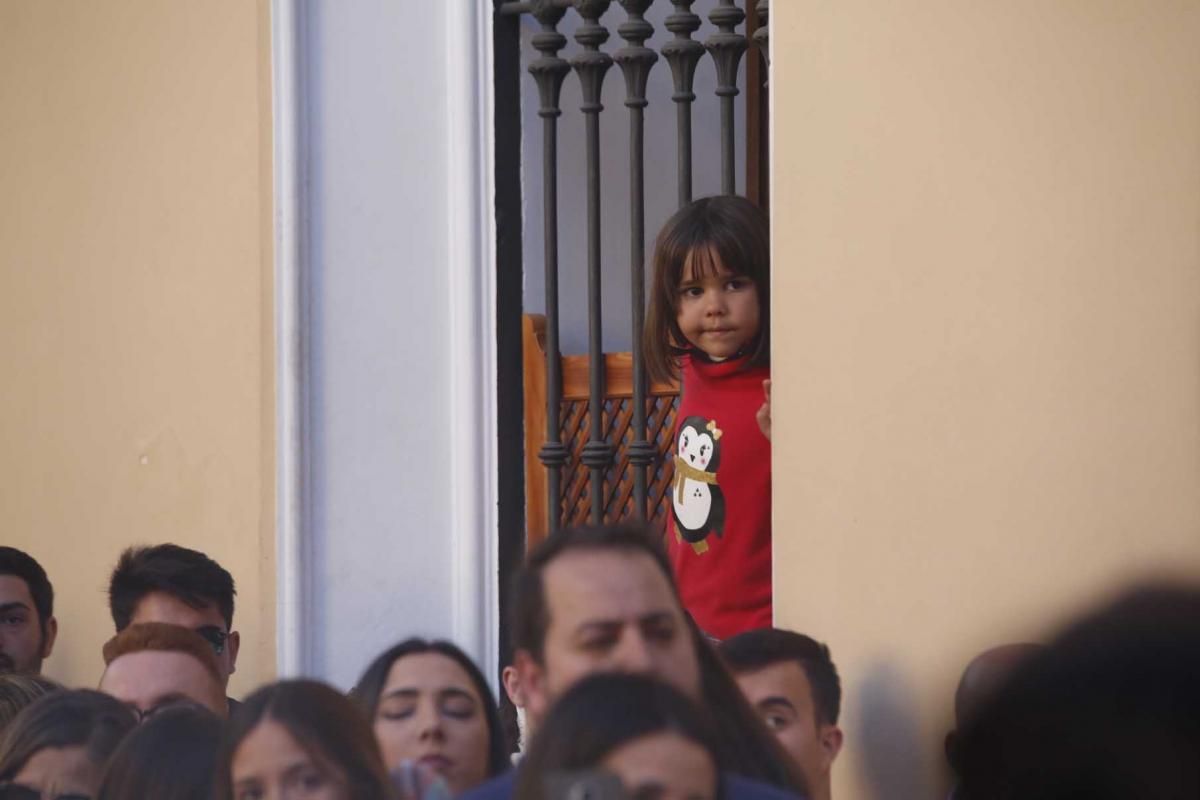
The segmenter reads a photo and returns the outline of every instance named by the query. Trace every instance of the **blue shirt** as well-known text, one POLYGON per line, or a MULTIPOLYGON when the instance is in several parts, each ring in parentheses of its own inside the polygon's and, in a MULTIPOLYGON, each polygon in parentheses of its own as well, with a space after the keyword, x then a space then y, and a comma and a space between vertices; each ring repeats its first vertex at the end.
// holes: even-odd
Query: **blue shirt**
MULTIPOLYGON (((721 777, 723 784, 724 796, 726 800, 797 800, 797 796, 769 785, 730 773, 723 773, 721 777)), ((510 800, 514 797, 515 783, 517 771, 513 769, 461 795, 459 800, 510 800)))

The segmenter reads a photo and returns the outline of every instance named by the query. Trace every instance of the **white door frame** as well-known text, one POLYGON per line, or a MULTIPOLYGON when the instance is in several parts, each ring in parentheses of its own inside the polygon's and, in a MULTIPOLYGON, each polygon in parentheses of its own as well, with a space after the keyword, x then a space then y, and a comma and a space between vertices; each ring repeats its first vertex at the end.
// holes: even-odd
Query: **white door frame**
MULTIPOLYGON (((495 684, 498 658, 498 566, 495 257, 491 6, 488 0, 449 0, 424 6, 426 14, 443 14, 445 73, 448 77, 447 127, 453 139, 445 239, 450 290, 447 309, 451 365, 448 403, 455 423, 448 432, 450 504, 447 515, 454 556, 451 597, 453 635, 495 684)), ((280 677, 310 674, 314 662, 306 598, 311 597, 312 552, 309 548, 309 457, 308 280, 306 235, 308 230, 307 129, 305 23, 309 9, 307 0, 271 0, 275 282, 277 667, 280 677)))

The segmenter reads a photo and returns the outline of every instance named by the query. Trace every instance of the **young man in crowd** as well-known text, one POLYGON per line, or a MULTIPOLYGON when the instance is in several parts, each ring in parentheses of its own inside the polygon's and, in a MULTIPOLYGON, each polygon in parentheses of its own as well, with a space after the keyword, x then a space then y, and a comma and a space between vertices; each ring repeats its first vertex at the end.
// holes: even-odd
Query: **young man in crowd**
POLYGON ((17 673, 40 674, 43 662, 52 652, 57 633, 57 622, 53 615, 53 588, 44 570, 37 561, 23 551, 8 546, 0 546, 0 673, 17 673))
POLYGON ((118 633, 135 624, 155 622, 177 625, 194 631, 207 642, 215 656, 222 686, 227 687, 230 675, 235 671, 240 639, 238 632, 232 629, 234 609, 235 583, 230 573, 203 553, 172 544, 163 544, 151 547, 128 548, 121 556, 111 576, 109 587, 110 611, 118 633))
POLYGON ((142 623, 129 626, 106 643, 103 652, 106 668, 100 682, 99 689, 126 704, 143 719, 165 708, 182 704, 198 704, 225 718, 229 711, 217 659, 210 645, 198 634, 186 628, 163 623, 142 623))
MULTIPOLYGON (((650 674, 679 690, 705 708, 696 638, 681 606, 666 557, 643 528, 620 526, 558 531, 533 550, 516 578, 513 611, 514 661, 530 734, 534 737, 552 704, 580 679, 594 673, 612 671, 650 674)), ((723 777, 725 797, 731 800, 764 800, 791 796, 763 784, 726 773, 723 777)), ((511 772, 463 795, 472 800, 498 800, 512 796, 515 776, 511 772)), ((746 732, 726 731, 727 736, 740 736, 746 732)))
POLYGON ((767 628, 743 633, 722 643, 720 651, 743 693, 800 768, 807 782, 812 800, 829 800, 831 796, 831 767, 842 746, 843 734, 838 725, 841 696, 840 681, 827 646, 805 635, 784 630, 767 628))

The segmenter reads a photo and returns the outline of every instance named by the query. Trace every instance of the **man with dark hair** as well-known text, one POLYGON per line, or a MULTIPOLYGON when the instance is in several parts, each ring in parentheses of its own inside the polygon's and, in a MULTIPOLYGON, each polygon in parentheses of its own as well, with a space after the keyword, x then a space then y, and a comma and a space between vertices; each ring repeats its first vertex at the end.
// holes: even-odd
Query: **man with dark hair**
POLYGON ((203 553, 173 544, 163 544, 157 546, 128 548, 121 556, 111 576, 109 587, 109 604, 116 630, 120 632, 133 624, 156 622, 180 626, 196 632, 207 642, 215 655, 222 685, 227 686, 229 677, 235 670, 240 641, 239 633, 232 630, 235 588, 231 574, 203 553))
MULTIPOLYGON (((647 529, 635 525, 568 529, 553 534, 532 551, 515 579, 512 626, 515 666, 529 726, 534 736, 552 704, 581 678, 599 672, 624 672, 649 674, 670 684, 704 708, 704 686, 696 636, 682 608, 664 552, 647 529)), ((788 796, 769 786, 726 773, 723 777, 725 796, 731 800, 764 800, 788 796)), ((513 795, 513 775, 509 773, 463 795, 474 800, 499 800, 513 795)), ((724 731, 725 735, 752 736, 752 731, 724 731)), ((770 746, 769 735, 761 740, 770 746)))
POLYGON ((843 733, 838 726, 841 698, 840 681, 828 647, 805 635, 780 629, 766 628, 743 633, 722 643, 719 649, 744 694, 804 773, 812 800, 829 800, 831 793, 830 769, 843 744, 843 733))
POLYGON ((98 689, 123 702, 143 719, 165 708, 182 704, 202 705, 223 718, 229 711, 217 659, 209 643, 196 633, 186 628, 164 623, 141 623, 128 626, 104 645, 103 655, 106 666, 98 689))
POLYGON ((12 547, 0 546, 0 673, 21 673, 40 674, 43 661, 51 655, 57 633, 57 622, 53 614, 53 588, 44 570, 37 561, 24 552, 12 547))

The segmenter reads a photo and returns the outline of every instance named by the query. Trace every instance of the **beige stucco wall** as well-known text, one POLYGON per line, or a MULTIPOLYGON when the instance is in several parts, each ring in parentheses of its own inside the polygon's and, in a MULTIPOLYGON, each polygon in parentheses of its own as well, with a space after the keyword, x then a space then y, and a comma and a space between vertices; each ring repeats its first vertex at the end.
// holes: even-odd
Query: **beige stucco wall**
POLYGON ((56 587, 61 636, 47 672, 73 685, 95 685, 101 666, 99 647, 112 631, 105 600, 106 576, 122 546, 171 540, 205 550, 233 571, 239 590, 236 626, 244 635, 240 666, 231 688, 236 695, 271 675, 274 667, 273 436, 270 69, 268 4, 264 0, 60 2, 8 0, 0 4, 0 416, 0 541, 27 549, 45 565, 56 587))
POLYGON ((828 640, 844 676, 846 749, 835 770, 835 795, 844 798, 931 798, 945 791, 940 752, 958 673, 972 654, 992 644, 1043 636, 1066 616, 1140 575, 1168 571, 1200 578, 1200 36, 1200 4, 1190 0, 1132 3, 1125 0, 914 0, 902 3, 792 0, 772 4, 774 112, 775 527, 778 621, 828 640))

